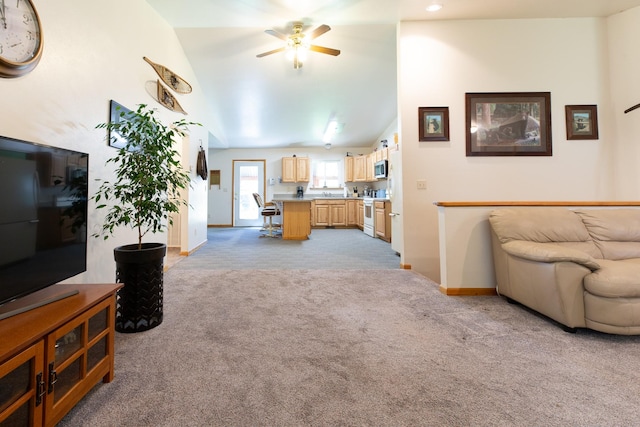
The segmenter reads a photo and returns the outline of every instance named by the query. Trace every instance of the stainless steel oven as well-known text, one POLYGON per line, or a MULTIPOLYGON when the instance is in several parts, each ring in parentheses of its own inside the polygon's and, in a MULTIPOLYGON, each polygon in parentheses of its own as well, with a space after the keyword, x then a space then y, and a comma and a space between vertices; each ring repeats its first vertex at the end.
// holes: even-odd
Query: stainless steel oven
POLYGON ((374 208, 374 198, 363 198, 364 218, 363 225, 363 229, 364 233, 372 237, 375 237, 374 224, 375 213, 374 208))

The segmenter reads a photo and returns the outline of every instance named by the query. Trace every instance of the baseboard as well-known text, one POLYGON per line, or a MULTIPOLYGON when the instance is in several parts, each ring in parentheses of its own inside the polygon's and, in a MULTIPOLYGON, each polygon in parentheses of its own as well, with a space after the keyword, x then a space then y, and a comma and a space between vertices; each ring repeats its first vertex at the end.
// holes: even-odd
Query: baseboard
POLYGON ((447 288, 440 284, 439 289, 443 294, 450 296, 497 296, 496 288, 447 288))
POLYGON ((207 227, 210 228, 230 228, 234 226, 231 224, 226 224, 228 225, 222 224, 208 224, 207 227))
POLYGON ((203 242, 190 251, 182 251, 180 252, 180 256, 189 256, 194 253, 207 243, 207 241, 205 241, 203 242))
POLYGON ((400 268, 403 269, 410 270, 412 268, 411 265, 411 264, 400 263, 400 268))

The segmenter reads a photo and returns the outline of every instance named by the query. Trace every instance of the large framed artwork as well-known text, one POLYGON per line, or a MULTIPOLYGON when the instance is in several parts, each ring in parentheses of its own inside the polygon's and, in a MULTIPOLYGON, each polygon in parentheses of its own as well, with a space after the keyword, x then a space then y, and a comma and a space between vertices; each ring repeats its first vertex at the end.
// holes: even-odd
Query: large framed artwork
POLYGON ((552 146, 550 92, 521 92, 515 93, 506 92, 502 93, 466 93, 466 156, 552 156, 552 146))
MULTIPOLYGON (((114 123, 118 123, 122 122, 126 120, 127 115, 131 113, 131 110, 123 106, 114 100, 110 100, 110 122, 114 123)), ((123 136, 118 132, 114 130, 110 130, 108 140, 110 146, 119 149, 125 147, 127 142, 123 136)))
POLYGON ((449 111, 448 107, 419 107, 419 141, 449 141, 449 111))
POLYGON ((580 140, 599 139, 598 132, 597 109, 597 105, 566 105, 565 109, 567 140, 580 140))

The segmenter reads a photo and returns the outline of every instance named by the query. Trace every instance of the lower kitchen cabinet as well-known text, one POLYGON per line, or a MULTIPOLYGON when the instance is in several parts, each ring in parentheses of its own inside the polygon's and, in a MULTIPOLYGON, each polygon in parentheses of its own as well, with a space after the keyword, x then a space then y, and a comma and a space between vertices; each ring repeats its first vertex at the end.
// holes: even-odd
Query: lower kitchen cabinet
POLYGON ((390 207, 392 203, 385 201, 374 201, 375 215, 375 232, 376 236, 385 241, 390 242, 391 240, 391 223, 389 214, 391 210, 390 207))
POLYGON ((323 226, 347 226, 346 213, 346 205, 345 200, 326 200, 322 199, 314 201, 313 206, 313 210, 314 226, 322 227, 323 226))
POLYGON ((361 229, 365 228, 364 227, 364 204, 363 200, 358 200, 358 204, 357 209, 358 209, 357 214, 357 226, 361 229))
POLYGON ((345 200, 346 208, 346 226, 358 226, 358 200, 345 200))
POLYGON ((55 285, 24 298, 35 297, 44 299, 57 293, 78 290, 77 294, 32 310, 4 319, 0 322, 0 425, 41 426, 53 426, 89 391, 100 381, 109 382, 113 379, 114 367, 115 303, 115 292, 122 284, 103 284, 99 285, 55 285))

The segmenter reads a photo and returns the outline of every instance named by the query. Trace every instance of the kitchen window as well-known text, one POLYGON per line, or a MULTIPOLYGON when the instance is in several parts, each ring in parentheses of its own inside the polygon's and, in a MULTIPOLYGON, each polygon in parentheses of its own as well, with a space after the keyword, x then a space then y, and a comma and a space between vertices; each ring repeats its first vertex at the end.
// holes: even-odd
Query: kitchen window
POLYGON ((341 160, 319 160, 313 161, 312 174, 312 188, 340 188, 342 180, 341 160))

